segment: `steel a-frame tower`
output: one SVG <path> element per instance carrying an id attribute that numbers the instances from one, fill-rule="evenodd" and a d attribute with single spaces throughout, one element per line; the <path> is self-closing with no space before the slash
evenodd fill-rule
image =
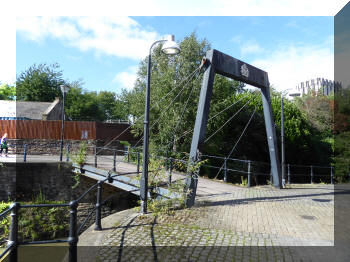
<path id="1" fill-rule="evenodd" d="M 265 122 L 270 158 L 272 177 L 273 175 L 273 183 L 276 188 L 281 188 L 281 167 L 279 161 L 275 128 L 271 104 L 269 80 L 267 72 L 232 57 L 214 49 L 207 51 L 204 61 L 205 71 L 203 77 L 201 91 L 198 106 L 190 153 L 189 162 L 194 164 L 198 159 L 198 154 L 204 142 L 210 107 L 213 86 L 215 74 L 219 74 L 254 86 L 260 88 L 262 98 Z M 198 180 L 193 174 L 189 173 L 186 179 L 186 187 L 189 191 L 186 203 L 188 208 L 194 205 Z"/>

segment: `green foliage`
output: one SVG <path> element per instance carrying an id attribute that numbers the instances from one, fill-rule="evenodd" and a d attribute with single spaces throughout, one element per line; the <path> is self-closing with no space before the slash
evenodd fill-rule
<path id="1" fill-rule="evenodd" d="M 19 241 L 31 240 L 31 241 L 52 239 L 62 237 L 66 237 L 68 233 L 69 223 L 69 213 L 67 207 L 47 207 L 43 208 L 22 208 L 19 210 L 18 223 L 19 228 L 18 235 Z M 0 222 L 0 242 L 3 240 L 8 238 L 10 223 L 10 216 L 3 217 Z M 62 201 L 52 201 L 46 200 L 44 196 L 41 193 L 30 202 L 20 203 L 23 204 L 62 204 Z M 10 205 L 10 203 L 2 202 L 0 204 L 0 213 L 6 210 Z"/>
<path id="2" fill-rule="evenodd" d="M 52 65 L 42 64 L 35 64 L 30 67 L 26 71 L 22 72 L 18 75 L 16 80 L 17 96 L 17 100 L 28 101 L 36 101 L 49 102 L 53 101 L 57 97 L 61 97 L 60 85 L 64 85 L 69 84 L 62 78 L 62 70 L 61 72 L 60 67 L 57 63 Z"/>
<path id="3" fill-rule="evenodd" d="M 73 154 L 71 158 L 73 163 L 74 163 L 80 166 L 81 168 L 86 162 L 88 146 L 86 141 L 82 141 L 84 142 L 81 142 L 80 146 L 77 151 Z M 78 172 L 76 172 L 73 177 L 76 183 L 72 186 L 72 189 L 76 188 L 80 183 L 80 173 Z"/>
<path id="4" fill-rule="evenodd" d="M 16 96 L 16 88 L 15 86 L 11 86 L 7 84 L 1 84 L 0 87 L 0 100 L 15 100 Z"/>
<path id="5" fill-rule="evenodd" d="M 242 175 L 241 178 L 241 186 L 246 187 L 247 187 L 248 184 L 247 179 L 248 178 L 244 178 Z"/>

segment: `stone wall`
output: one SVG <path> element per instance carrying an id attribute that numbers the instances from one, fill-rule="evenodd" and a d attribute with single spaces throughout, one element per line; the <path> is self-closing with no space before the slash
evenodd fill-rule
<path id="1" fill-rule="evenodd" d="M 76 188 L 72 189 L 73 185 L 77 182 L 73 177 L 75 175 L 72 171 L 72 167 L 70 163 L 62 163 L 2 163 L 0 170 L 0 201 L 6 201 L 10 198 L 11 200 L 24 201 L 32 200 L 41 193 L 49 200 L 62 200 L 66 202 L 76 199 L 84 192 L 98 181 L 81 175 L 79 184 Z M 134 196 L 129 193 L 114 187 L 104 182 L 102 198 L 104 199 L 111 197 L 110 204 L 121 206 L 129 206 L 130 200 L 136 200 Z M 86 203 L 96 203 L 96 189 L 82 200 Z"/>
<path id="2" fill-rule="evenodd" d="M 59 155 L 60 151 L 60 140 L 46 139 L 9 139 L 9 154 L 23 154 L 24 150 L 24 145 L 27 145 L 27 154 L 36 155 L 40 155 L 44 154 L 51 155 Z M 67 152 L 67 146 L 69 143 L 70 152 L 73 152 L 79 148 L 83 141 L 86 141 L 88 145 L 88 154 L 93 154 L 95 146 L 99 147 L 103 147 L 107 142 L 100 140 L 64 140 L 64 152 Z M 124 146 L 119 143 L 119 141 L 115 141 L 107 146 L 110 148 L 113 148 L 119 150 L 124 150 Z M 114 153 L 109 150 L 99 150 L 99 155 L 107 154 L 110 155 Z M 119 151 L 118 154 L 122 154 Z"/>

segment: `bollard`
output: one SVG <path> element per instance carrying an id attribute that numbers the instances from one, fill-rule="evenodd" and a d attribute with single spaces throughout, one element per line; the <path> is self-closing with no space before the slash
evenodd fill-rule
<path id="1" fill-rule="evenodd" d="M 113 170 L 115 173 L 116 169 L 116 150 L 114 150 L 113 153 Z"/>
<path id="2" fill-rule="evenodd" d="M 66 162 L 69 162 L 70 146 L 69 142 L 67 145 L 66 159 Z"/>
<path id="3" fill-rule="evenodd" d="M 311 179 L 310 184 L 314 183 L 313 182 L 313 166 L 311 166 L 310 173 L 311 171 L 310 176 L 311 174 Z"/>
<path id="4" fill-rule="evenodd" d="M 350 166 L 349 168 L 349 183 L 350 181 Z"/>
<path id="5" fill-rule="evenodd" d="M 9 262 L 17 262 L 18 252 L 18 246 L 17 248 L 18 242 L 18 212 L 20 208 L 20 204 L 17 202 L 16 202 L 12 204 L 13 209 L 11 211 L 10 217 L 11 215 L 10 233 L 8 245 L 9 245 L 13 244 L 14 246 L 11 250 L 9 254 Z"/>
<path id="6" fill-rule="evenodd" d="M 137 174 L 141 173 L 140 172 L 140 152 L 137 152 Z"/>
<path id="7" fill-rule="evenodd" d="M 290 164 L 287 165 L 288 171 L 288 184 L 291 184 L 291 178 L 290 175 L 291 177 L 290 170 Z"/>
<path id="8" fill-rule="evenodd" d="M 24 144 L 24 157 L 23 161 L 26 162 L 27 154 L 27 144 Z"/>
<path id="9" fill-rule="evenodd" d="M 69 203 L 70 209 L 70 224 L 68 241 L 69 245 L 69 262 L 77 262 L 77 245 L 78 241 L 77 226 L 77 212 L 78 202 L 74 201 L 72 201 Z"/>
<path id="10" fill-rule="evenodd" d="M 94 150 L 94 166 L 97 167 L 97 148 L 95 145 Z"/>
<path id="11" fill-rule="evenodd" d="M 172 182 L 172 177 L 173 163 L 173 158 L 170 158 L 169 169 L 169 171 L 168 182 L 170 186 Z"/>
<path id="12" fill-rule="evenodd" d="M 101 215 L 102 203 L 101 205 L 102 197 L 102 187 L 103 181 L 98 181 L 97 192 L 96 212 L 95 226 L 94 230 L 100 231 L 102 230 L 101 221 Z"/>
<path id="13" fill-rule="evenodd" d="M 227 182 L 227 159 L 225 156 L 224 161 L 224 182 Z"/>
<path id="14" fill-rule="evenodd" d="M 331 184 L 333 184 L 333 167 L 331 167 Z"/>
<path id="15" fill-rule="evenodd" d="M 251 185 L 251 161 L 248 161 L 248 180 L 247 178 L 248 182 L 247 180 L 248 184 L 248 187 L 252 186 Z"/>

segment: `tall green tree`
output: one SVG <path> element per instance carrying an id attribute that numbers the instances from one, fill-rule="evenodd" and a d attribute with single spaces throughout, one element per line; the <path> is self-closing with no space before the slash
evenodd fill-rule
<path id="1" fill-rule="evenodd" d="M 15 86 L 11 86 L 7 84 L 1 84 L 0 87 L 0 100 L 15 100 L 16 96 L 16 88 Z"/>
<path id="2" fill-rule="evenodd" d="M 62 70 L 60 70 L 60 66 L 56 63 L 51 65 L 43 64 L 35 64 L 31 66 L 26 70 L 22 72 L 18 75 L 16 80 L 17 96 L 17 100 L 24 101 L 34 101 L 49 102 L 53 101 L 57 97 L 61 97 L 60 85 L 68 84 L 63 78 Z"/>
<path id="3" fill-rule="evenodd" d="M 150 131 L 150 147 L 155 150 L 174 151 L 180 157 L 186 157 L 190 149 L 202 78 L 202 74 L 196 75 L 192 78 L 188 78 L 199 66 L 203 57 L 210 46 L 207 40 L 199 40 L 193 32 L 180 43 L 181 53 L 173 57 L 169 57 L 161 53 L 161 46 L 156 47 L 153 51 L 152 57 Z M 262 102 L 259 90 L 255 92 L 244 89 L 242 84 L 238 82 L 216 74 L 210 108 L 210 112 L 206 135 L 206 142 L 201 149 L 202 153 L 212 155 L 227 156 L 240 136 L 255 109 L 256 112 L 246 131 L 231 157 L 242 158 L 260 161 L 269 162 L 269 156 Z M 302 110 L 292 101 L 285 101 L 285 117 L 286 154 L 289 163 L 300 164 L 312 164 L 329 163 L 329 144 L 316 141 L 318 132 L 309 122 Z M 147 65 L 147 58 L 140 63 L 137 80 L 134 89 L 123 94 L 123 100 L 129 104 L 129 113 L 136 120 L 133 132 L 138 135 L 143 134 L 143 121 Z M 280 93 L 272 90 L 271 97 L 278 139 L 280 143 Z M 327 153 L 321 155 L 316 152 L 321 149 Z M 227 120 L 240 111 L 232 120 Z M 137 145 L 142 146 L 142 142 Z"/>

